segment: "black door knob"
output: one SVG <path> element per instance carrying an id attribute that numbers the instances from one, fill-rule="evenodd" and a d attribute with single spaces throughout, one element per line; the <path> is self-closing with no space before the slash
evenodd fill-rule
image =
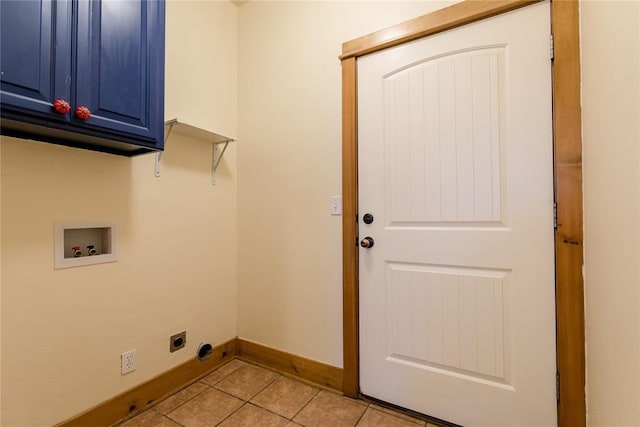
<path id="1" fill-rule="evenodd" d="M 366 224 L 371 224 L 374 220 L 373 214 L 367 213 L 363 216 L 363 222 Z"/>
<path id="2" fill-rule="evenodd" d="M 374 239 L 371 237 L 366 237 L 362 239 L 360 243 L 361 247 L 368 249 L 374 246 Z"/>

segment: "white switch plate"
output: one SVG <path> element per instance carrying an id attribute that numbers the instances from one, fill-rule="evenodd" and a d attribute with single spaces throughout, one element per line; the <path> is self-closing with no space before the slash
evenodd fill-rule
<path id="1" fill-rule="evenodd" d="M 332 196 L 330 199 L 330 209 L 331 215 L 341 215 L 342 213 L 342 200 L 341 196 Z"/>

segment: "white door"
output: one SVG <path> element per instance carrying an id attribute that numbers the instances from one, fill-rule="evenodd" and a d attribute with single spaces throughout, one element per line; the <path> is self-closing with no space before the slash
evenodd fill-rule
<path id="1" fill-rule="evenodd" d="M 359 239 L 373 238 L 374 246 L 360 249 L 360 386 L 363 394 L 464 426 L 551 426 L 556 424 L 555 364 L 555 320 L 552 133 L 550 45 L 550 7 L 548 1 L 364 57 L 358 61 Z M 366 225 L 364 215 L 371 214 L 374 221 Z"/>

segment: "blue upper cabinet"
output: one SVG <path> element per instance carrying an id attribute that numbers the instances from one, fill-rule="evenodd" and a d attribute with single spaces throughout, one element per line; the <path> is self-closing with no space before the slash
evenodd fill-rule
<path id="1" fill-rule="evenodd" d="M 163 149 L 164 87 L 164 2 L 156 0 L 71 0 L 43 1 L 0 0 L 0 27 L 2 83 L 0 95 L 3 134 L 46 141 L 129 156 Z M 66 101 L 71 109 L 67 112 L 53 106 L 57 99 Z M 76 112 L 79 107 L 85 114 Z"/>

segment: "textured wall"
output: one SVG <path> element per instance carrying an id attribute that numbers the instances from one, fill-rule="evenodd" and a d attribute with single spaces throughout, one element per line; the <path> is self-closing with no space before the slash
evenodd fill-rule
<path id="1" fill-rule="evenodd" d="M 337 366 L 342 366 L 342 288 L 341 217 L 329 215 L 329 197 L 341 194 L 341 67 L 338 57 L 344 42 L 424 14 L 443 6 L 444 2 L 357 2 L 255 1 L 239 6 L 239 171 L 239 337 Z"/>
<path id="2" fill-rule="evenodd" d="M 216 187 L 211 185 L 211 145 L 173 133 L 167 144 L 160 178 L 154 177 L 154 154 L 132 159 L 12 138 L 1 138 L 2 208 L 2 425 L 7 427 L 51 425 L 64 420 L 194 357 L 199 343 L 205 340 L 215 345 L 237 336 L 236 206 L 237 182 L 235 145 L 228 150 L 221 164 Z M 168 118 L 176 116 L 227 134 L 236 134 L 236 7 L 228 2 L 192 2 L 168 1 L 167 5 L 166 108 Z M 110 220 L 117 221 L 118 263 L 53 270 L 54 220 Z M 120 375 L 120 353 L 136 347 L 138 370 L 125 376 Z M 187 348 L 171 355 L 168 350 L 169 335 L 187 329 Z"/>
<path id="3" fill-rule="evenodd" d="M 640 4 L 636 1 L 582 1 L 581 7 L 583 135 L 584 151 L 585 266 L 588 418 L 590 426 L 640 426 L 640 277 L 640 177 L 639 173 L 640 111 Z"/>

